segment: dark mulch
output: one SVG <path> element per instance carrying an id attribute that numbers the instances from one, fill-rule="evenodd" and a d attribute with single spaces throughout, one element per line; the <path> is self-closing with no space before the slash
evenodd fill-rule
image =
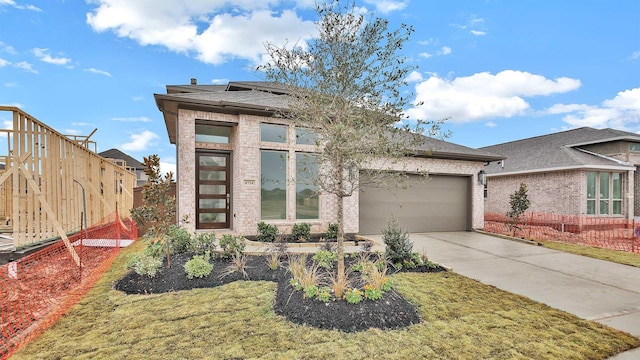
<path id="1" fill-rule="evenodd" d="M 304 324 L 323 329 L 335 329 L 347 332 L 361 331 L 369 328 L 392 329 L 405 327 L 421 322 L 415 307 L 394 290 L 384 293 L 382 299 L 376 301 L 364 300 L 358 304 L 350 304 L 342 299 L 325 303 L 318 300 L 305 298 L 302 291 L 296 291 L 289 283 L 291 276 L 282 265 L 276 270 L 271 270 L 267 264 L 267 258 L 263 256 L 249 256 L 246 268 L 247 276 L 237 272 L 221 277 L 231 262 L 216 259 L 212 273 L 207 277 L 199 279 L 188 279 L 183 264 L 191 258 L 192 254 L 176 254 L 171 256 L 171 268 L 163 267 L 153 279 L 130 272 L 114 284 L 114 288 L 129 294 L 153 294 L 198 288 L 210 288 L 240 280 L 273 281 L 278 283 L 274 307 L 274 311 L 296 324 Z M 433 272 L 446 271 L 441 267 L 433 269 L 420 267 L 408 271 L 421 272 Z M 346 259 L 347 266 L 353 259 Z"/>

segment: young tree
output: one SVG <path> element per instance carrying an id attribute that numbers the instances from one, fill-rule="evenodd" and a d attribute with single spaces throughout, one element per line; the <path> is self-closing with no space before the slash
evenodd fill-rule
<path id="1" fill-rule="evenodd" d="M 266 50 L 272 61 L 258 68 L 265 72 L 267 80 L 282 84 L 291 96 L 287 100 L 286 109 L 278 114 L 298 126 L 310 128 L 317 136 L 319 170 L 316 179 L 320 191 L 337 196 L 337 225 L 338 277 L 346 278 L 343 253 L 344 249 L 344 199 L 354 194 L 365 181 L 376 183 L 396 183 L 398 179 L 406 175 L 402 168 L 402 159 L 415 152 L 416 147 L 423 141 L 425 130 L 432 136 L 440 134 L 440 122 L 414 121 L 412 126 L 397 126 L 407 118 L 403 110 L 411 105 L 413 94 L 402 96 L 407 84 L 405 80 L 414 67 L 406 64 L 406 58 L 398 54 L 413 31 L 413 27 L 403 24 L 397 30 L 389 30 L 388 20 L 361 13 L 352 0 L 344 6 L 340 0 L 330 0 L 316 4 L 318 34 L 316 38 L 303 46 L 280 47 L 267 42 Z"/>
<path id="2" fill-rule="evenodd" d="M 156 247 L 162 252 L 166 252 L 167 260 L 167 266 L 170 267 L 170 253 L 169 232 L 171 225 L 173 225 L 176 212 L 176 201 L 175 196 L 170 195 L 173 173 L 169 172 L 163 178 L 160 168 L 160 159 L 158 155 L 154 154 L 144 158 L 143 163 L 145 167 L 145 173 L 148 178 L 148 182 L 144 186 L 142 193 L 143 205 L 137 208 L 131 210 L 132 218 L 141 225 L 149 228 L 144 236 L 150 240 L 148 245 Z"/>
<path id="3" fill-rule="evenodd" d="M 507 225 L 509 229 L 512 233 L 515 238 L 516 233 L 520 228 L 522 217 L 530 205 L 530 201 L 527 194 L 528 189 L 525 183 L 521 183 L 519 189 L 510 195 L 510 209 L 507 213 L 507 217 L 510 219 Z"/>

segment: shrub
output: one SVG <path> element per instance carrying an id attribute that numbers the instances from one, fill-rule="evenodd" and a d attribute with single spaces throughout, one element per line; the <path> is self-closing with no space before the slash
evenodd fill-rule
<path id="1" fill-rule="evenodd" d="M 298 223 L 293 225 L 292 232 L 292 236 L 294 240 L 294 241 L 298 241 L 302 242 L 306 241 L 310 239 L 311 227 L 309 223 L 303 223 Z"/>
<path id="2" fill-rule="evenodd" d="M 319 289 L 316 295 L 316 297 L 319 301 L 324 302 L 329 302 L 332 298 L 331 294 L 331 290 L 330 288 L 325 286 Z"/>
<path id="3" fill-rule="evenodd" d="M 163 263 L 162 257 L 150 255 L 145 250 L 145 252 L 134 254 L 128 261 L 126 265 L 128 269 L 132 270 L 139 275 L 145 275 L 149 277 L 154 277 L 157 273 Z"/>
<path id="4" fill-rule="evenodd" d="M 203 232 L 195 235 L 190 243 L 189 249 L 197 255 L 203 255 L 209 252 L 213 253 L 216 249 L 215 238 L 215 233 L 211 232 Z"/>
<path id="5" fill-rule="evenodd" d="M 274 271 L 277 270 L 280 265 L 280 260 L 279 256 L 277 252 L 272 251 L 267 255 L 265 255 L 265 257 L 267 264 L 270 269 Z"/>
<path id="6" fill-rule="evenodd" d="M 211 274 L 214 265 L 209 262 L 210 257 L 210 253 L 207 251 L 205 255 L 194 255 L 192 259 L 191 259 L 185 263 L 184 268 L 186 272 L 189 279 L 200 278 L 208 276 Z"/>
<path id="7" fill-rule="evenodd" d="M 237 254 L 242 255 L 244 252 L 246 246 L 242 238 L 242 237 L 235 236 L 230 234 L 225 234 L 219 241 L 220 248 L 222 249 L 222 257 L 227 259 L 231 259 L 233 257 Z"/>
<path id="8" fill-rule="evenodd" d="M 266 224 L 265 222 L 261 222 L 257 224 L 258 232 L 257 240 L 263 242 L 275 242 L 278 234 L 278 229 L 276 225 Z"/>
<path id="9" fill-rule="evenodd" d="M 317 286 L 313 285 L 311 285 L 304 288 L 305 297 L 308 298 L 312 299 L 313 298 L 317 295 L 319 290 Z"/>
<path id="10" fill-rule="evenodd" d="M 312 257 L 313 261 L 321 268 L 330 269 L 333 267 L 333 263 L 337 260 L 337 256 L 335 252 L 322 250 L 318 250 Z"/>
<path id="11" fill-rule="evenodd" d="M 305 271 L 306 267 L 306 263 L 307 255 L 305 254 L 298 254 L 300 255 L 291 256 L 289 259 L 288 270 L 291 274 L 294 279 L 298 279 L 302 277 Z"/>
<path id="12" fill-rule="evenodd" d="M 409 238 L 408 232 L 400 228 L 396 219 L 392 217 L 389 221 L 386 228 L 383 231 L 383 239 L 386 246 L 386 259 L 394 263 L 401 263 L 405 260 L 411 260 L 413 245 Z"/>
<path id="13" fill-rule="evenodd" d="M 242 252 L 236 251 L 231 257 L 231 263 L 226 267 L 224 271 L 219 278 L 221 279 L 236 272 L 240 272 L 244 278 L 248 278 L 248 274 L 246 271 L 248 259 Z"/>
<path id="14" fill-rule="evenodd" d="M 169 230 L 169 232 L 171 252 L 179 254 L 189 251 L 192 239 L 188 231 L 184 228 L 173 225 Z"/>
<path id="15" fill-rule="evenodd" d="M 327 240 L 337 240 L 338 224 L 336 223 L 329 223 L 326 235 Z"/>
<path id="16" fill-rule="evenodd" d="M 361 290 L 360 290 L 356 288 L 354 289 L 349 289 L 345 294 L 345 298 L 348 303 L 352 304 L 356 304 L 360 303 L 363 299 L 363 295 Z"/>

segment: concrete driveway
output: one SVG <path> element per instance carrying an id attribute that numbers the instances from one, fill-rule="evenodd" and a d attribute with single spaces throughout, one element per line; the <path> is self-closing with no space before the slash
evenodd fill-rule
<path id="1" fill-rule="evenodd" d="M 452 268 L 454 272 L 513 293 L 519 294 L 586 319 L 596 321 L 640 337 L 640 268 L 633 267 L 566 253 L 526 243 L 508 240 L 476 232 L 443 232 L 439 233 L 410 234 L 414 246 L 414 251 L 425 252 L 430 260 Z M 640 348 L 615 357 L 615 359 L 640 359 Z M 369 237 L 382 243 L 382 236 L 376 235 Z"/>

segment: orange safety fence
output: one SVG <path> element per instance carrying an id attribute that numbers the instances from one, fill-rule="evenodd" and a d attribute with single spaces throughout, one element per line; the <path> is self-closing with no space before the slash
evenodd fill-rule
<path id="1" fill-rule="evenodd" d="M 484 231 L 492 233 L 534 240 L 546 240 L 576 244 L 630 252 L 640 253 L 640 241 L 638 237 L 640 233 L 640 222 L 636 223 L 633 219 L 621 218 L 598 217 L 582 215 L 568 215 L 532 212 L 523 214 L 514 230 L 514 222 L 504 214 L 494 213 L 485 213 L 484 220 Z"/>
<path id="2" fill-rule="evenodd" d="M 42 333 L 74 305 L 100 278 L 112 264 L 120 248 L 127 246 L 137 239 L 137 230 L 135 222 L 130 219 L 121 220 L 117 212 L 107 218 L 101 223 L 68 237 L 80 259 L 80 267 L 74 260 L 69 250 L 61 240 L 43 249 L 0 267 L 0 359 L 6 359 L 22 345 Z"/>

